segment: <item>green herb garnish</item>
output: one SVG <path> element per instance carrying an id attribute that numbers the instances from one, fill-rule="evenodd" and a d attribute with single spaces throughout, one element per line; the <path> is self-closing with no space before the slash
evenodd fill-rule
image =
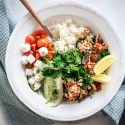
<path id="1" fill-rule="evenodd" d="M 79 38 L 76 42 L 76 48 L 79 42 L 84 42 L 85 38 L 86 37 L 82 38 Z"/>
<path id="2" fill-rule="evenodd" d="M 105 50 L 104 50 L 101 52 L 99 54 L 97 58 L 97 62 L 98 61 L 104 57 L 111 54 L 110 53 L 107 49 Z"/>
<path id="3" fill-rule="evenodd" d="M 82 58 L 82 54 L 77 50 L 69 50 L 69 51 L 62 53 L 62 57 L 66 63 L 71 64 L 72 63 L 77 65 L 81 64 Z"/>
<path id="4" fill-rule="evenodd" d="M 91 38 L 93 41 L 94 43 L 96 39 L 96 36 L 97 35 L 93 34 L 92 33 Z"/>
<path id="5" fill-rule="evenodd" d="M 87 89 L 89 85 L 89 84 L 93 83 L 93 79 L 89 76 L 88 76 L 84 77 L 84 79 L 83 86 L 80 88 L 84 89 Z"/>
<path id="6" fill-rule="evenodd" d="M 93 90 L 90 90 L 89 93 L 90 98 L 92 98 L 94 94 L 95 94 Z"/>
<path id="7" fill-rule="evenodd" d="M 47 67 L 43 68 L 42 73 L 43 71 L 43 76 L 47 76 L 55 78 L 59 77 L 61 75 L 63 79 L 64 79 L 69 82 L 73 80 L 78 80 L 82 79 L 84 83 L 88 86 L 88 84 L 92 82 L 91 76 L 90 78 L 87 74 L 87 72 L 82 65 L 82 61 L 83 55 L 77 50 L 70 50 L 62 53 L 56 52 L 54 55 L 53 63 Z M 85 88 L 84 86 L 83 88 Z"/>
<path id="8" fill-rule="evenodd" d="M 43 76 L 49 76 L 55 78 L 59 76 L 60 76 L 61 72 L 60 70 L 50 67 L 45 67 L 44 69 L 43 67 L 42 73 L 43 71 Z"/>

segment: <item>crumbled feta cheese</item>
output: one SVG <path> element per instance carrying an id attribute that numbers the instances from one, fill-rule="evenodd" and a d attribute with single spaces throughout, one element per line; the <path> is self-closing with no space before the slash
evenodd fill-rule
<path id="1" fill-rule="evenodd" d="M 73 45 L 69 45 L 69 49 L 75 49 L 75 46 Z"/>
<path id="2" fill-rule="evenodd" d="M 73 33 L 77 33 L 78 32 L 78 28 L 77 28 L 73 26 L 68 29 Z"/>
<path id="3" fill-rule="evenodd" d="M 34 90 L 38 90 L 41 86 L 41 83 L 37 82 L 34 84 Z"/>
<path id="4" fill-rule="evenodd" d="M 84 32 L 84 27 L 81 27 L 77 30 L 80 32 Z"/>
<path id="5" fill-rule="evenodd" d="M 65 51 L 68 51 L 68 47 L 66 45 L 64 48 Z"/>
<path id="6" fill-rule="evenodd" d="M 65 47 L 66 42 L 63 40 L 59 40 L 61 41 L 55 41 L 55 49 L 59 51 L 63 51 Z"/>
<path id="7" fill-rule="evenodd" d="M 31 54 L 27 57 L 28 62 L 31 64 L 35 61 L 35 57 Z"/>
<path id="8" fill-rule="evenodd" d="M 57 46 L 64 45 L 66 44 L 64 40 L 58 40 L 60 41 L 55 41 L 55 43 Z"/>
<path id="9" fill-rule="evenodd" d="M 59 31 L 60 35 L 60 38 L 62 38 L 66 37 L 69 33 L 68 29 L 64 28 L 63 28 Z"/>
<path id="10" fill-rule="evenodd" d="M 55 27 L 59 30 L 62 26 L 61 24 L 57 24 Z M 53 28 L 54 28 L 54 27 L 53 26 Z"/>
<path id="11" fill-rule="evenodd" d="M 25 69 L 25 74 L 28 76 L 32 76 L 33 74 L 33 70 L 31 69 L 27 69 L 29 68 Z"/>
<path id="12" fill-rule="evenodd" d="M 76 43 L 76 38 L 73 36 L 68 36 L 64 38 L 67 43 L 67 45 L 71 45 Z"/>
<path id="13" fill-rule="evenodd" d="M 29 78 L 28 82 L 30 85 L 34 85 L 35 83 L 35 79 L 36 78 L 33 77 Z"/>
<path id="14" fill-rule="evenodd" d="M 75 36 L 72 36 L 71 39 L 73 42 L 73 44 L 76 44 L 76 40 L 77 40 Z"/>
<path id="15" fill-rule="evenodd" d="M 41 47 L 39 50 L 40 55 L 42 56 L 46 56 L 48 53 L 48 49 L 45 47 Z"/>
<path id="16" fill-rule="evenodd" d="M 71 37 L 67 35 L 68 36 L 66 36 L 60 39 L 64 39 L 67 44 L 70 44 L 71 38 Z"/>
<path id="17" fill-rule="evenodd" d="M 27 56 L 22 56 L 21 59 L 21 63 L 24 65 L 28 64 Z"/>
<path id="18" fill-rule="evenodd" d="M 61 51 L 63 51 L 65 48 L 65 46 L 58 46 L 58 50 Z"/>
<path id="19" fill-rule="evenodd" d="M 42 73 L 37 73 L 35 76 L 35 81 L 40 82 L 43 78 L 43 77 Z"/>
<path id="20" fill-rule="evenodd" d="M 67 25 L 64 21 L 62 24 L 63 27 L 67 27 Z"/>
<path id="21" fill-rule="evenodd" d="M 77 37 L 79 36 L 77 36 L 79 32 L 84 32 L 84 27 L 76 27 L 78 26 L 74 24 L 71 19 L 69 19 L 64 22 L 63 23 L 52 26 L 52 30 L 54 30 L 58 31 L 59 41 L 64 41 L 62 42 L 55 42 L 55 49 L 58 51 L 62 51 L 66 49 L 64 48 L 68 49 L 72 49 L 74 47 L 68 47 L 71 45 L 75 45 L 77 40 Z"/>
<path id="22" fill-rule="evenodd" d="M 31 47 L 30 49 L 30 44 L 24 44 L 23 46 L 22 44 L 21 51 L 24 53 L 30 51 Z"/>
<path id="23" fill-rule="evenodd" d="M 42 61 L 38 60 L 34 63 L 34 66 L 40 68 L 44 65 Z"/>
<path id="24" fill-rule="evenodd" d="M 73 20 L 69 19 L 64 22 L 68 24 L 72 23 L 72 21 Z"/>

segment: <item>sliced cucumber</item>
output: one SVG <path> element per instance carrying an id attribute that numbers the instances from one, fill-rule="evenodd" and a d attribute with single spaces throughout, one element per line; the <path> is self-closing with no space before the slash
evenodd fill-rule
<path id="1" fill-rule="evenodd" d="M 46 77 L 44 81 L 44 98 L 45 98 L 47 102 L 49 102 L 52 96 L 53 88 L 53 78 L 49 77 Z"/>
<path id="2" fill-rule="evenodd" d="M 45 88 L 42 87 L 37 91 L 38 95 L 45 97 L 44 96 L 44 92 L 43 94 L 44 90 L 43 89 Z"/>
<path id="3" fill-rule="evenodd" d="M 35 92 L 39 91 L 35 89 L 33 85 L 29 85 L 31 89 Z"/>
<path id="4" fill-rule="evenodd" d="M 63 83 L 61 77 L 57 77 L 59 78 L 54 79 L 54 84 L 56 85 L 56 89 L 58 94 L 56 99 L 52 100 L 51 98 L 50 102 L 50 105 L 54 107 L 58 105 L 59 105 L 62 100 L 63 96 Z"/>

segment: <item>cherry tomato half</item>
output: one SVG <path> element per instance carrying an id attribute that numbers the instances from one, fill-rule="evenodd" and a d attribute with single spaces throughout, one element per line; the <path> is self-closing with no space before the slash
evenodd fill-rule
<path id="1" fill-rule="evenodd" d="M 34 52 L 33 51 L 29 51 L 24 53 L 25 56 L 29 56 L 30 54 L 34 55 Z"/>
<path id="2" fill-rule="evenodd" d="M 53 56 L 53 51 L 48 51 L 48 54 L 45 56 L 50 60 L 52 60 Z"/>
<path id="3" fill-rule="evenodd" d="M 44 46 L 45 47 L 49 46 L 48 45 L 48 40 L 46 38 L 42 38 L 38 40 L 37 43 L 37 47 L 39 48 Z"/>
<path id="4" fill-rule="evenodd" d="M 37 48 L 36 44 L 32 44 L 31 46 L 31 50 L 35 53 L 37 49 Z"/>
<path id="5" fill-rule="evenodd" d="M 28 35 L 25 40 L 25 42 L 31 44 L 29 45 L 33 44 L 36 44 L 36 40 L 35 40 L 34 36 L 30 35 Z"/>
<path id="6" fill-rule="evenodd" d="M 36 58 L 36 60 L 40 60 L 42 58 L 40 54 L 38 53 L 40 52 L 36 52 L 35 56 Z"/>
<path id="7" fill-rule="evenodd" d="M 44 38 L 48 36 L 47 32 L 42 29 L 41 29 L 34 31 L 32 35 L 37 38 Z"/>

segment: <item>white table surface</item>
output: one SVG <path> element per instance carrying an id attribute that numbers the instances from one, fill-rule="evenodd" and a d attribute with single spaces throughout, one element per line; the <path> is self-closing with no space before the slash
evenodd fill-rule
<path id="1" fill-rule="evenodd" d="M 117 33 L 120 37 L 122 42 L 124 42 L 125 37 L 124 32 L 125 34 L 125 0 L 81 0 L 86 4 L 87 4 L 91 7 L 95 8 L 99 11 L 103 13 L 109 20 L 110 21 L 111 21 L 114 28 L 117 32 Z M 109 117 L 105 116 L 93 116 L 91 117 L 86 119 L 79 122 L 76 122 L 72 124 L 79 125 L 111 125 L 112 123 L 111 119 Z M 14 17 L 16 21 L 19 21 L 27 12 L 21 4 L 20 5 L 18 0 L 6 0 L 7 2 L 8 7 L 11 8 L 12 11 L 10 12 Z M 56 1 L 54 0 L 29 0 L 32 6 L 36 9 L 41 8 L 44 3 L 47 2 L 52 1 Z M 60 123 L 56 123 L 56 125 L 60 125 Z M 2 116 L 1 117 L 2 119 Z"/>

